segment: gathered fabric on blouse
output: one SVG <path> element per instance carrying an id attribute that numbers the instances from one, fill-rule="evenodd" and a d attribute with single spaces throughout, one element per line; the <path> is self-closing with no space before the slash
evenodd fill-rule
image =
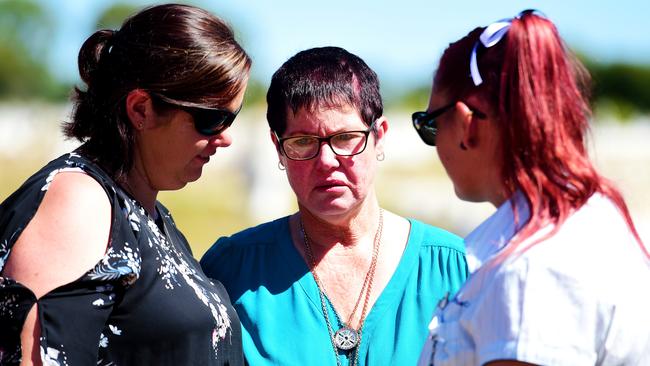
<path id="1" fill-rule="evenodd" d="M 55 159 L 34 175 L 0 205 L 0 274 L 11 253 L 12 247 L 37 210 L 54 176 L 60 172 L 73 171 L 85 173 L 95 179 L 105 191 L 112 207 L 111 229 L 105 256 L 79 279 L 54 289 L 37 300 L 31 290 L 9 277 L 0 276 L 0 365 L 19 365 L 21 358 L 20 334 L 28 312 L 35 303 L 41 332 L 40 352 L 43 365 L 244 365 L 239 320 L 222 285 L 207 278 L 194 258 L 186 239 L 176 226 L 167 209 L 157 201 L 158 222 L 148 215 L 142 206 L 119 186 L 99 167 L 79 154 L 71 153 Z"/>
<path id="2" fill-rule="evenodd" d="M 208 275 L 222 282 L 228 291 L 241 319 L 244 350 L 247 361 L 253 365 L 353 365 L 356 356 L 353 351 L 334 351 L 321 304 L 319 290 L 312 274 L 292 241 L 288 217 L 284 217 L 218 240 L 201 260 L 201 265 Z M 462 239 L 451 233 L 415 220 L 410 220 L 410 231 L 407 243 L 398 265 L 387 284 L 367 314 L 363 326 L 358 358 L 359 365 L 414 365 L 428 333 L 427 325 L 439 300 L 447 293 L 455 293 L 468 275 Z M 332 327 L 336 330 L 342 325 L 331 303 L 326 298 L 326 307 Z"/>

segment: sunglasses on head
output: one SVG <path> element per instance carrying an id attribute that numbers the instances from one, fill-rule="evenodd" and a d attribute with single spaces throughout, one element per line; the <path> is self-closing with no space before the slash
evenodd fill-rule
<path id="1" fill-rule="evenodd" d="M 231 126 L 240 110 L 242 105 L 234 112 L 219 108 L 191 106 L 184 105 L 179 102 L 160 94 L 150 93 L 155 102 L 161 103 L 184 111 L 191 115 L 196 131 L 205 136 L 214 136 L 223 133 L 227 128 Z"/>
<path id="2" fill-rule="evenodd" d="M 454 101 L 442 107 L 429 112 L 421 111 L 412 113 L 412 117 L 413 125 L 418 134 L 425 144 L 432 146 L 436 146 L 436 137 L 438 128 L 436 119 L 455 106 L 456 102 Z M 482 112 L 472 107 L 468 106 L 473 113 L 479 118 L 486 118 L 486 115 Z"/>

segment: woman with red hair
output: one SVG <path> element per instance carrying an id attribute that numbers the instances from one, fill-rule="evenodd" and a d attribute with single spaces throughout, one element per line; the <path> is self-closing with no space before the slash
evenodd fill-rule
<path id="1" fill-rule="evenodd" d="M 646 290 L 650 279 L 649 254 L 638 236 L 622 196 L 612 184 L 598 173 L 589 159 L 584 143 L 590 117 L 588 97 L 588 74 L 567 49 L 552 22 L 529 9 L 516 17 L 475 29 L 444 52 L 435 76 L 428 111 L 413 113 L 413 125 L 425 143 L 435 146 L 459 198 L 474 202 L 489 201 L 498 210 L 466 237 L 467 258 L 471 275 L 456 296 L 442 300 L 429 327 L 431 332 L 420 359 L 420 365 L 506 365 L 529 364 L 570 365 L 650 365 L 650 292 Z M 629 282 L 641 284 L 639 291 L 630 290 Z"/>

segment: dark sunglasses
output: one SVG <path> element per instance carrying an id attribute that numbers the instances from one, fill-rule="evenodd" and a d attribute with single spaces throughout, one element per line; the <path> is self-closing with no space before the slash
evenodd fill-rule
<path id="1" fill-rule="evenodd" d="M 150 93 L 155 102 L 164 104 L 171 107 L 180 109 L 191 115 L 193 120 L 196 131 L 205 136 L 214 136 L 222 133 L 231 126 L 242 107 L 241 105 L 234 113 L 227 110 L 219 108 L 203 107 L 189 106 L 183 105 L 179 102 L 160 94 Z"/>
<path id="2" fill-rule="evenodd" d="M 412 113 L 412 117 L 413 125 L 418 134 L 425 144 L 432 146 L 436 146 L 436 139 L 438 127 L 436 119 L 455 106 L 456 102 L 455 101 L 430 112 L 421 111 Z M 486 115 L 482 112 L 472 107 L 468 106 L 473 113 L 479 118 L 486 118 Z"/>

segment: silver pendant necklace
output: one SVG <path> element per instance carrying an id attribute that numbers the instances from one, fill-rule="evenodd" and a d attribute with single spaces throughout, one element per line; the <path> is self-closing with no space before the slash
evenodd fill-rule
<path id="1" fill-rule="evenodd" d="M 337 348 L 343 350 L 349 350 L 354 348 L 358 345 L 360 337 L 357 331 L 347 326 L 343 326 L 335 332 L 334 337 L 334 341 Z"/>
<path id="2" fill-rule="evenodd" d="M 305 231 L 302 219 L 300 221 L 300 229 L 305 246 L 307 256 L 310 262 L 309 268 L 315 280 L 319 293 L 322 309 L 327 326 L 335 356 L 338 365 L 340 365 L 337 349 L 347 351 L 355 349 L 355 357 L 353 365 L 357 365 L 358 361 L 359 351 L 358 347 L 362 339 L 362 330 L 370 298 L 381 240 L 383 225 L 383 209 L 380 209 L 379 216 L 379 221 L 373 244 L 373 254 L 370 266 L 366 275 L 358 298 L 350 315 L 347 323 L 343 323 L 338 315 L 335 308 L 332 307 L 339 323 L 343 326 L 334 332 L 329 319 L 323 286 L 315 270 L 316 263 L 311 246 L 311 242 Z M 365 290 L 365 297 L 361 315 L 359 322 L 359 328 L 356 330 L 350 326 L 354 315 L 363 296 Z"/>

